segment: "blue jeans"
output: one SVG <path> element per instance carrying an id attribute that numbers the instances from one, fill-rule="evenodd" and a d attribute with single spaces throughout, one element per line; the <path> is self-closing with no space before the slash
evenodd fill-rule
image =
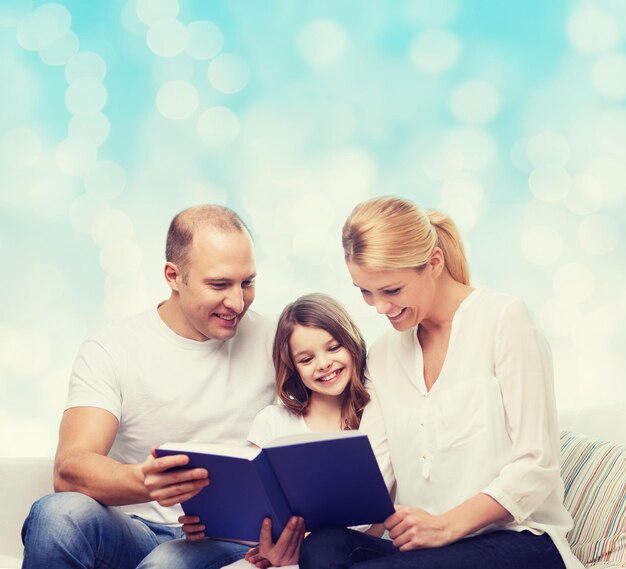
<path id="1" fill-rule="evenodd" d="M 300 569 L 341 569 L 356 566 L 360 569 L 555 569 L 566 569 L 561 557 L 548 534 L 535 535 L 530 532 L 496 531 L 467 538 L 441 548 L 418 549 L 401 553 L 390 541 L 343 528 L 325 528 L 309 535 L 303 542 L 299 564 Z"/>
<path id="2" fill-rule="evenodd" d="M 184 535 L 180 527 L 154 523 L 122 512 L 116 508 L 110 508 L 83 494 L 71 492 L 49 494 L 34 503 L 23 527 L 21 536 L 25 546 L 22 569 L 136 569 L 171 568 L 218 569 L 243 557 L 248 547 L 238 544 L 213 540 L 192 543 L 180 538 Z M 172 553 L 176 551 L 176 561 L 172 561 Z"/>

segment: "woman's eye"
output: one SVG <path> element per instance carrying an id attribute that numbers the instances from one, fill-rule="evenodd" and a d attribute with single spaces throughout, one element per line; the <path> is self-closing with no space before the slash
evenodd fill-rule
<path id="1" fill-rule="evenodd" d="M 395 288 L 397 289 L 384 290 L 385 294 L 392 295 L 398 294 L 399 293 L 401 289 L 399 288 Z"/>

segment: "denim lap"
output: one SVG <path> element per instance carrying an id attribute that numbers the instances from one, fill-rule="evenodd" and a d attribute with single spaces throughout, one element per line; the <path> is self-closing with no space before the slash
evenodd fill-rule
<path id="1" fill-rule="evenodd" d="M 108 507 L 81 493 L 68 492 L 51 494 L 34 503 L 22 529 L 22 539 L 25 546 L 22 569 L 39 569 L 43 567 L 52 567 L 56 569 L 117 569 L 189 567 L 200 569 L 218 569 L 243 557 L 248 548 L 239 544 L 207 540 L 197 543 L 189 543 L 179 539 L 183 534 L 180 527 L 154 523 L 124 513 L 117 508 Z"/>
<path id="2" fill-rule="evenodd" d="M 498 531 L 490 532 L 467 538 L 440 548 L 419 549 L 400 553 L 390 541 L 362 534 L 341 528 L 328 528 L 310 535 L 304 542 L 300 559 L 300 569 L 343 569 L 355 566 L 364 569 L 500 569 L 504 566 L 508 569 L 566 569 L 555 545 L 547 534 L 535 535 L 530 532 Z"/>

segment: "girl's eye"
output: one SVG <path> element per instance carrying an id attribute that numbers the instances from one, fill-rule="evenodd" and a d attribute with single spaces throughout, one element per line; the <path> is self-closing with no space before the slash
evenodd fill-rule
<path id="1" fill-rule="evenodd" d="M 329 351 L 333 351 L 332 352 L 339 350 L 342 346 L 340 344 L 336 344 L 329 347 Z"/>
<path id="2" fill-rule="evenodd" d="M 309 363 L 312 359 L 311 357 L 304 357 L 306 358 L 302 358 L 299 363 L 301 364 L 305 364 Z"/>
<path id="3" fill-rule="evenodd" d="M 399 288 L 395 288 L 397 289 L 385 290 L 384 292 L 385 294 L 390 295 L 394 295 L 400 292 L 401 289 Z"/>

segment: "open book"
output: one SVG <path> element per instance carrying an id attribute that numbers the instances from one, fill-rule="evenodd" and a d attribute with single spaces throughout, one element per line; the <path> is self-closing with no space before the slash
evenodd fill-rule
<path id="1" fill-rule="evenodd" d="M 367 436 L 357 431 L 339 431 L 330 433 L 311 433 L 280 438 L 260 449 L 252 447 L 203 444 L 167 443 L 157 448 L 157 456 L 184 454 L 191 460 L 186 468 L 207 468 L 211 483 L 198 494 L 181 505 L 187 515 L 197 515 L 206 526 L 205 533 L 209 537 L 253 541 L 258 541 L 262 521 L 266 517 L 271 518 L 273 539 L 277 539 L 292 515 L 304 517 L 307 532 L 325 526 L 350 526 L 382 522 L 395 511 L 393 505 Z"/>

